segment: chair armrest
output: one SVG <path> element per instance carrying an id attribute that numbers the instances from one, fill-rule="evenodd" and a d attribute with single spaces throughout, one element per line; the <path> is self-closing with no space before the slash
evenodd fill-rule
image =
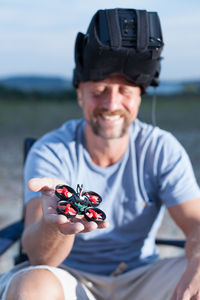
<path id="1" fill-rule="evenodd" d="M 173 246 L 181 248 L 184 248 L 185 244 L 185 240 L 179 240 L 163 239 L 156 239 L 156 244 L 161 245 Z"/>

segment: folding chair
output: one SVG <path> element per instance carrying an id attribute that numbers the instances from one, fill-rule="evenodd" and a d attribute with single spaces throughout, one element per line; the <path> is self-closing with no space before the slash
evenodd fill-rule
<path id="1" fill-rule="evenodd" d="M 9 248 L 18 240 L 19 240 L 23 231 L 24 225 L 24 218 L 21 219 L 11 224 L 0 230 L 0 256 L 4 254 L 8 248 Z M 26 138 L 24 141 L 23 157 L 25 162 L 28 153 L 30 149 L 36 140 L 37 139 L 31 138 Z M 17 255 L 14 260 L 15 264 L 19 263 L 23 261 L 27 258 L 26 254 L 23 253 L 22 248 L 20 243 L 19 252 Z"/>
<path id="2" fill-rule="evenodd" d="M 13 245 L 16 241 L 20 239 L 23 230 L 24 224 L 24 220 L 22 219 L 0 230 L 0 256 L 4 253 L 5 253 L 8 248 Z M 184 248 L 185 242 L 185 240 L 181 240 L 161 239 L 156 239 L 156 244 L 161 245 L 173 246 L 181 248 Z M 34 143 L 36 139 L 32 138 L 26 138 L 24 142 L 24 163 L 25 161 L 28 153 L 30 149 Z M 19 253 L 15 259 L 15 264 L 19 263 L 23 261 L 27 258 L 26 254 L 23 253 L 22 248 L 20 245 Z"/>

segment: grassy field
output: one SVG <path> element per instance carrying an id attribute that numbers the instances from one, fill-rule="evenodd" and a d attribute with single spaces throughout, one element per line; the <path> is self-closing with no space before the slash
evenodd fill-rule
<path id="1" fill-rule="evenodd" d="M 17 101 L 13 100 L 5 101 L 0 101 L 0 172 L 1 183 L 0 188 L 0 202 L 1 206 L 0 213 L 0 228 L 14 220 L 16 220 L 20 217 L 22 209 L 23 188 L 22 187 L 23 163 L 23 141 L 25 137 L 33 137 L 38 138 L 46 132 L 60 126 L 64 122 L 72 118 L 80 118 L 82 114 L 76 102 L 59 102 L 55 100 L 48 101 Z M 174 97 L 161 98 L 158 97 L 157 102 L 156 113 L 157 125 L 162 128 L 171 131 L 185 147 L 191 159 L 198 182 L 200 183 L 200 120 L 199 116 L 200 106 L 200 96 L 178 96 Z M 145 121 L 151 124 L 151 100 L 146 97 L 143 101 L 140 113 L 140 119 Z M 170 234 L 179 235 L 166 216 L 165 227 L 171 228 Z M 163 235 L 168 236 L 168 231 Z M 0 271 L 1 269 L 1 260 L 0 261 Z"/>

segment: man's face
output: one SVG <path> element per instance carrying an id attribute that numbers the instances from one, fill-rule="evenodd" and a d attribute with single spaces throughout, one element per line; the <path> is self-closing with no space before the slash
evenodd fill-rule
<path id="1" fill-rule="evenodd" d="M 78 90 L 78 101 L 83 110 L 83 113 L 87 124 L 95 135 L 102 137 L 104 139 L 114 139 L 122 137 L 127 131 L 129 126 L 137 116 L 141 100 L 141 91 L 139 87 L 131 85 L 125 78 L 119 75 L 113 75 L 101 81 L 96 82 L 92 81 L 80 83 Z"/>

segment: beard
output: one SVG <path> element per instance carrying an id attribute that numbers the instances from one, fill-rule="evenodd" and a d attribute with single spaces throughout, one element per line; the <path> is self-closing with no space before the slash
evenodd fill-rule
<path id="1" fill-rule="evenodd" d="M 98 108 L 94 110 L 93 116 L 88 122 L 94 134 L 106 140 L 117 139 L 122 137 L 127 133 L 129 126 L 132 122 L 130 115 L 127 111 L 117 110 L 113 112 L 111 112 L 105 109 L 98 109 Z M 104 129 L 98 119 L 98 117 L 102 117 L 102 115 L 114 116 L 119 115 L 123 120 L 122 124 L 118 125 L 119 126 L 107 125 Z"/>

